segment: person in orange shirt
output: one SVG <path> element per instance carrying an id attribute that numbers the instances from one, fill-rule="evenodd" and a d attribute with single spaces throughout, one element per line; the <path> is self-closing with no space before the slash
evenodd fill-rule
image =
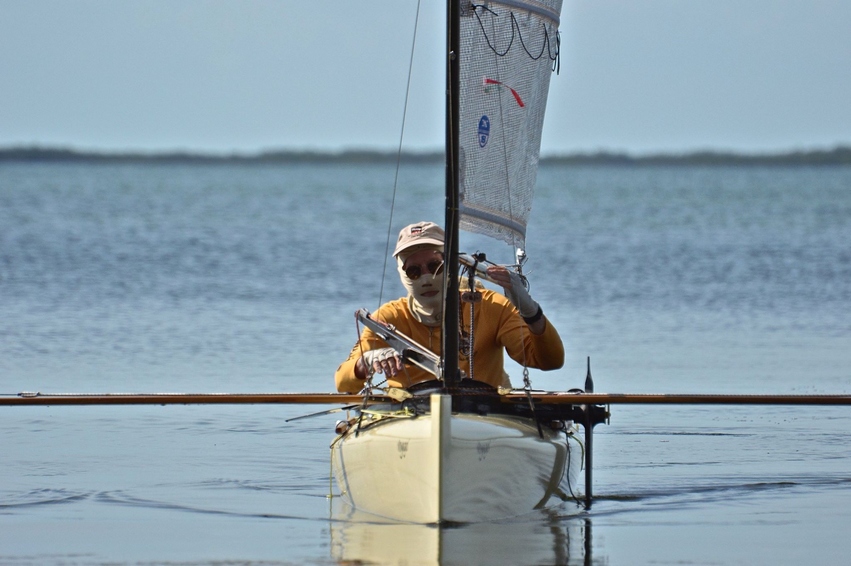
<path id="1" fill-rule="evenodd" d="M 503 368 L 504 352 L 521 365 L 546 370 L 558 369 L 564 364 L 564 348 L 558 333 L 526 290 L 518 274 L 502 266 L 492 265 L 487 268 L 488 277 L 505 289 L 505 296 L 483 287 L 477 289 L 482 298 L 473 305 L 473 351 L 471 368 L 468 344 L 461 347 L 459 354 L 459 368 L 469 377 L 496 387 L 511 385 Z M 394 252 L 401 280 L 407 291 L 407 296 L 384 304 L 371 317 L 392 325 L 399 331 L 436 354 L 440 355 L 443 296 L 444 231 L 433 222 L 421 222 L 404 227 L 400 232 Z M 397 352 L 367 328 L 362 333 L 347 359 L 339 366 L 335 374 L 337 391 L 355 393 L 361 390 L 368 376 L 373 373 L 385 373 L 388 386 L 404 388 L 436 377 L 424 370 L 403 362 Z M 463 303 L 460 320 L 462 340 L 470 335 L 470 309 Z"/>

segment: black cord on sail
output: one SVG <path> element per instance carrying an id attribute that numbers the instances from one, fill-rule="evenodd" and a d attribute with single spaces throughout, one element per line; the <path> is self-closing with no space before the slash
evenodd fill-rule
<path id="1" fill-rule="evenodd" d="M 497 17 L 502 15 L 490 7 L 483 5 L 472 4 L 471 8 L 477 19 L 487 43 L 491 50 L 500 57 L 507 55 L 516 39 L 520 42 L 523 49 L 532 60 L 536 61 L 545 55 L 551 60 L 553 71 L 558 72 L 560 68 L 560 33 L 555 32 L 554 46 L 547 27 L 542 25 L 543 40 L 537 54 L 531 51 L 523 35 L 522 30 L 513 11 L 508 13 L 511 20 L 511 34 L 504 48 L 498 47 L 489 35 L 481 16 L 481 12 L 486 11 Z M 553 17 L 548 12 L 544 12 L 549 17 Z"/>

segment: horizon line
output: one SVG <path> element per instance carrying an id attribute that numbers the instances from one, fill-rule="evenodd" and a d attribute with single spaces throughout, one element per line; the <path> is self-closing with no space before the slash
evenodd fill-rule
<path id="1" fill-rule="evenodd" d="M 385 163 L 399 161 L 407 163 L 442 163 L 445 154 L 443 150 L 420 150 L 342 149 L 275 149 L 247 152 L 217 152 L 198 150 L 86 150 L 65 146 L 18 145 L 0 147 L 0 162 L 81 162 L 104 163 L 270 163 Z M 541 164 L 598 164 L 602 165 L 679 164 L 709 165 L 718 164 L 851 165 L 851 145 L 838 144 L 829 149 L 807 149 L 749 152 L 732 150 L 710 149 L 640 153 L 614 150 L 579 151 L 543 154 L 539 159 Z"/>

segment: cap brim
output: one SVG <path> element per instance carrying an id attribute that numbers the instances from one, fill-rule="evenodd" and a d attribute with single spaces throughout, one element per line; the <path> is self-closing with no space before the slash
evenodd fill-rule
<path id="1" fill-rule="evenodd" d="M 400 253 L 415 247 L 427 245 L 437 246 L 443 249 L 444 245 L 444 241 L 433 238 L 424 237 L 412 242 L 410 242 L 402 246 L 397 248 L 394 252 L 394 257 L 398 257 Z"/>

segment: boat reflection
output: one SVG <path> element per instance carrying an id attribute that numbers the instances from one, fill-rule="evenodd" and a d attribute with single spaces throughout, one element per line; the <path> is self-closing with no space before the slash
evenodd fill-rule
<path id="1" fill-rule="evenodd" d="M 340 502 L 339 508 L 333 509 L 330 526 L 331 556 L 340 565 L 367 565 L 371 564 L 416 566 L 435 565 L 492 565 L 496 564 L 529 565 L 551 564 L 556 565 L 591 565 L 591 518 L 547 511 L 511 521 L 451 526 L 440 526 L 382 522 L 380 518 L 359 512 Z"/>

